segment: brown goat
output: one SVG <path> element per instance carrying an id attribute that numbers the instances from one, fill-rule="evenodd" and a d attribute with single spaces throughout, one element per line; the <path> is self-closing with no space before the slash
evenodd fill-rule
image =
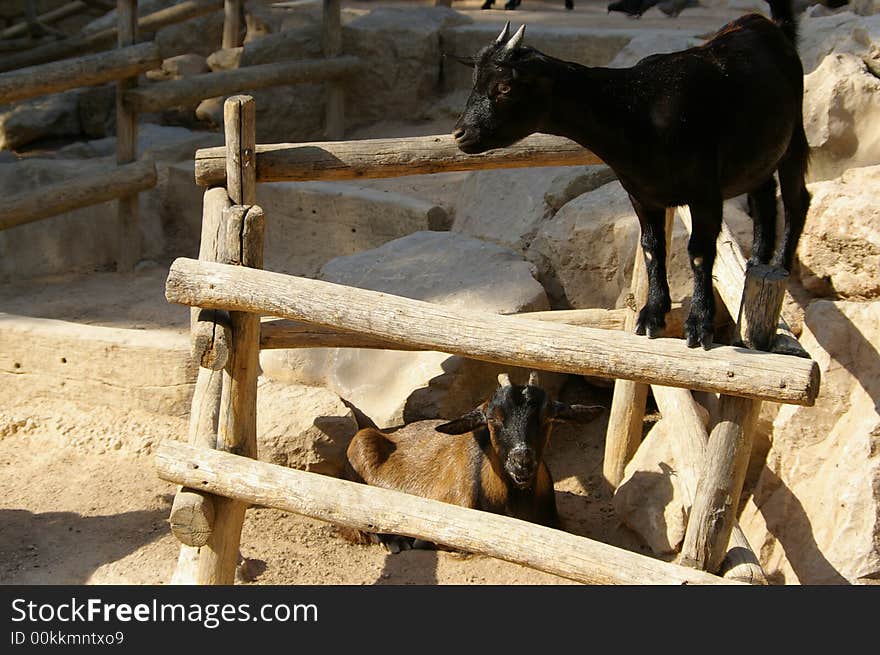
<path id="1" fill-rule="evenodd" d="M 390 433 L 371 428 L 362 429 L 354 437 L 347 450 L 351 479 L 375 486 L 392 489 L 456 505 L 510 516 L 554 527 L 559 525 L 552 477 L 543 457 L 554 421 L 588 422 L 604 409 L 597 406 L 570 405 L 550 400 L 532 372 L 527 385 L 513 385 L 506 374 L 499 375 L 499 386 L 490 399 L 462 417 L 449 422 L 434 420 L 412 423 Z M 391 535 L 375 535 L 391 552 L 425 543 Z"/>

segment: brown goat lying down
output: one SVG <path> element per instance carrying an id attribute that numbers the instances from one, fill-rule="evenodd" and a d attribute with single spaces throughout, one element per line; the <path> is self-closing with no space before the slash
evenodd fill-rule
<path id="1" fill-rule="evenodd" d="M 554 527 L 559 524 L 552 476 L 543 458 L 554 421 L 589 422 L 604 409 L 598 406 L 569 405 L 549 399 L 533 371 L 527 385 L 512 384 L 506 374 L 499 375 L 499 386 L 490 399 L 462 417 L 449 422 L 434 420 L 415 422 L 387 434 L 373 428 L 362 429 L 354 437 L 347 450 L 351 479 L 375 486 L 392 489 L 456 505 L 505 515 Z M 415 546 L 425 546 L 424 542 L 394 535 L 374 535 L 392 552 Z"/>

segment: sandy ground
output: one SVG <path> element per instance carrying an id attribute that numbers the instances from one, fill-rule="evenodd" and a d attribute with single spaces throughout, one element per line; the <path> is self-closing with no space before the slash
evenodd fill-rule
<path id="1" fill-rule="evenodd" d="M 0 421 L 0 584 L 164 584 L 170 580 L 179 548 L 166 522 L 176 487 L 155 476 L 151 450 L 164 438 L 178 438 L 186 433 L 186 420 L 135 412 L 119 413 L 108 407 L 86 406 L 37 394 L 3 403 Z M 555 584 L 569 581 L 487 557 L 436 551 L 411 551 L 391 556 L 380 546 L 355 545 L 339 537 L 332 525 L 265 507 L 248 512 L 242 539 L 242 552 L 259 584 Z M 568 531 L 645 553 L 629 530 L 619 525 L 601 481 L 601 461 L 607 413 L 586 427 L 561 426 L 554 434 L 548 462 L 556 480 L 557 504 Z M 609 403 L 609 392 L 572 379 L 562 395 L 569 401 Z"/>

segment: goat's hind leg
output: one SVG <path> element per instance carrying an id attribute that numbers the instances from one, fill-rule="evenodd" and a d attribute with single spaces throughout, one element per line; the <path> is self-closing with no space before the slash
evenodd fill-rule
<path id="1" fill-rule="evenodd" d="M 780 245 L 771 263 L 775 266 L 781 266 L 790 272 L 793 266 L 796 249 L 804 227 L 811 200 L 811 196 L 806 187 L 805 178 L 809 156 L 809 147 L 802 128 L 796 131 L 788 150 L 779 165 L 778 171 L 784 211 L 784 229 Z"/>
<path id="2" fill-rule="evenodd" d="M 706 350 L 711 346 L 714 338 L 714 324 L 715 306 L 712 281 L 712 274 L 716 252 L 716 242 L 721 226 L 723 214 L 723 205 L 719 194 L 717 199 L 710 201 L 694 202 L 689 205 L 692 215 L 692 232 L 688 245 L 688 251 L 694 282 L 694 288 L 691 305 L 685 324 L 685 336 L 688 347 L 693 348 L 701 344 Z"/>
<path id="3" fill-rule="evenodd" d="M 753 191 L 748 194 L 749 213 L 753 221 L 753 238 L 751 255 L 748 261 L 748 266 L 769 263 L 775 249 L 777 208 L 776 203 L 776 191 L 777 187 L 775 178 L 772 176 Z"/>
<path id="4" fill-rule="evenodd" d="M 636 325 L 636 334 L 643 335 L 653 338 L 661 336 L 665 327 L 665 315 L 672 309 L 666 271 L 665 209 L 647 209 L 631 196 L 632 203 L 640 222 L 642 247 L 648 281 L 647 301 L 639 313 Z"/>

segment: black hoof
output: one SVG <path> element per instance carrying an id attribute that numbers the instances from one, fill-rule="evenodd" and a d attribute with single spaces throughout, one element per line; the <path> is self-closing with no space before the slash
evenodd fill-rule
<path id="1" fill-rule="evenodd" d="M 662 336 L 665 328 L 665 312 L 660 312 L 645 305 L 640 312 L 636 324 L 635 334 L 642 336 L 646 335 L 650 338 L 656 338 Z"/>
<path id="2" fill-rule="evenodd" d="M 685 335 L 687 346 L 692 349 L 701 346 L 707 350 L 712 346 L 714 338 L 713 327 L 709 325 L 697 323 L 692 323 L 688 321 L 685 326 Z"/>

